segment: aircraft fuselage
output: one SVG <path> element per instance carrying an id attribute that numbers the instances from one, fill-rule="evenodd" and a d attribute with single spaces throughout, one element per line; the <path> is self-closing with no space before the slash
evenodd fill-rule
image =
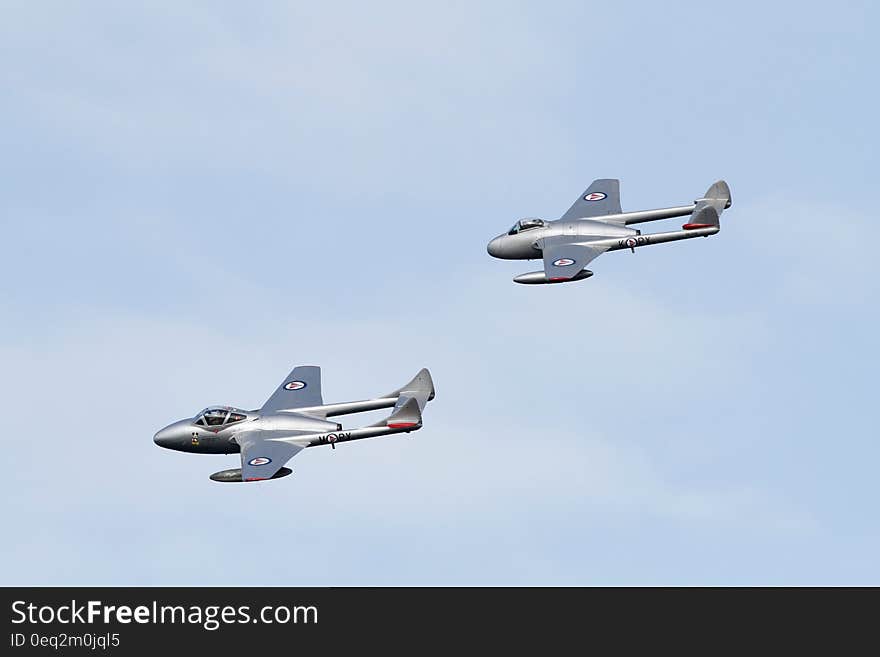
<path id="1" fill-rule="evenodd" d="M 277 435 L 287 437 L 299 435 L 307 436 L 337 432 L 343 428 L 341 424 L 293 413 L 275 414 L 265 416 L 241 411 L 241 415 L 246 415 L 245 419 L 229 424 L 217 426 L 207 426 L 196 424 L 194 418 L 177 421 L 165 427 L 155 434 L 154 441 L 159 446 L 177 451 L 206 454 L 227 454 L 240 452 L 240 447 L 234 436 L 244 431 L 259 431 L 267 438 Z M 314 441 L 308 440 L 307 446 Z"/>
<path id="2" fill-rule="evenodd" d="M 489 254 L 496 258 L 514 260 L 542 258 L 542 240 L 557 236 L 572 236 L 573 240 L 593 243 L 608 240 L 618 241 L 623 238 L 639 235 L 641 231 L 623 226 L 595 220 L 584 219 L 571 221 L 548 221 L 546 227 L 527 230 L 516 234 L 504 233 L 490 241 L 487 248 Z"/>

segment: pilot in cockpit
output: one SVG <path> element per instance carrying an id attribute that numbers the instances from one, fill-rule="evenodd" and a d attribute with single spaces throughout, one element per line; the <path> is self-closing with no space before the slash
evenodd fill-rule
<path id="1" fill-rule="evenodd" d="M 512 227 L 508 233 L 510 235 L 514 235 L 527 230 L 546 226 L 546 222 L 537 218 L 526 218 L 519 221 Z"/>
<path id="2" fill-rule="evenodd" d="M 209 408 L 201 412 L 197 417 L 195 421 L 195 425 L 206 426 L 220 426 L 226 424 L 231 424 L 246 419 L 246 415 L 228 410 L 223 408 Z"/>

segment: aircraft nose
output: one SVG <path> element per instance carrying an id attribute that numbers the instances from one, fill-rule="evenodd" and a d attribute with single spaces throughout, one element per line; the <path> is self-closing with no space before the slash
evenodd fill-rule
<path id="1" fill-rule="evenodd" d="M 167 442 L 167 433 L 165 429 L 162 429 L 155 434 L 153 440 L 155 444 L 161 447 L 165 447 Z"/>
<path id="2" fill-rule="evenodd" d="M 162 429 L 155 434 L 153 439 L 155 444 L 161 447 L 168 448 L 172 448 L 175 442 L 174 432 L 170 426 Z"/>
<path id="3" fill-rule="evenodd" d="M 487 246 L 487 251 L 491 256 L 496 257 L 502 257 L 502 236 L 498 236 L 490 241 Z"/>

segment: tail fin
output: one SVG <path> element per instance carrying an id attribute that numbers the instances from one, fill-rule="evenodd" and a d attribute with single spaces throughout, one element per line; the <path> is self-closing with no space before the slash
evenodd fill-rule
<path id="1" fill-rule="evenodd" d="M 719 180 L 711 185 L 701 200 L 714 201 L 724 201 L 723 207 L 719 208 L 719 215 L 721 210 L 729 208 L 732 204 L 731 199 L 731 194 L 728 184 L 723 180 Z"/>
<path id="2" fill-rule="evenodd" d="M 687 230 L 699 228 L 716 227 L 720 226 L 720 216 L 723 210 L 731 206 L 731 196 L 729 187 L 725 181 L 721 180 L 712 184 L 703 197 L 695 201 L 695 208 L 688 223 L 684 224 L 683 229 Z"/>
<path id="3" fill-rule="evenodd" d="M 384 420 L 372 426 L 386 426 L 392 429 L 400 429 L 413 430 L 421 427 L 422 421 L 421 413 L 428 401 L 432 400 L 435 394 L 433 381 L 429 371 L 423 368 L 412 380 L 402 387 L 384 397 L 397 397 L 397 401 L 390 416 Z"/>
<path id="4" fill-rule="evenodd" d="M 384 397 L 399 397 L 396 408 L 400 407 L 406 402 L 407 398 L 414 398 L 417 400 L 419 409 L 424 409 L 426 403 L 434 398 L 435 392 L 433 381 L 428 369 L 423 368 L 412 380 L 400 388 Z"/>
<path id="5" fill-rule="evenodd" d="M 402 404 L 399 402 L 394 411 L 384 422 L 386 426 L 392 429 L 399 429 L 418 428 L 422 423 L 421 410 L 417 399 L 413 397 L 401 397 L 401 400 L 405 400 Z"/>

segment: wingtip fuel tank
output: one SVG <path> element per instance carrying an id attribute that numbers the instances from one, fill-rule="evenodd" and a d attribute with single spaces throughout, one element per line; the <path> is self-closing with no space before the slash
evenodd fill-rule
<path id="1" fill-rule="evenodd" d="M 591 270 L 584 269 L 579 272 L 570 278 L 558 279 L 548 279 L 544 271 L 537 271 L 525 273 L 515 277 L 512 281 L 523 284 L 550 284 L 574 281 L 582 280 L 590 277 L 594 274 Z"/>
<path id="2" fill-rule="evenodd" d="M 221 482 L 225 483 L 230 482 L 242 482 L 242 471 L 239 467 L 235 469 L 230 469 L 217 472 L 210 475 L 210 479 L 216 482 Z M 266 479 L 278 479 L 292 474 L 292 470 L 286 467 L 282 467 L 272 476 Z"/>

